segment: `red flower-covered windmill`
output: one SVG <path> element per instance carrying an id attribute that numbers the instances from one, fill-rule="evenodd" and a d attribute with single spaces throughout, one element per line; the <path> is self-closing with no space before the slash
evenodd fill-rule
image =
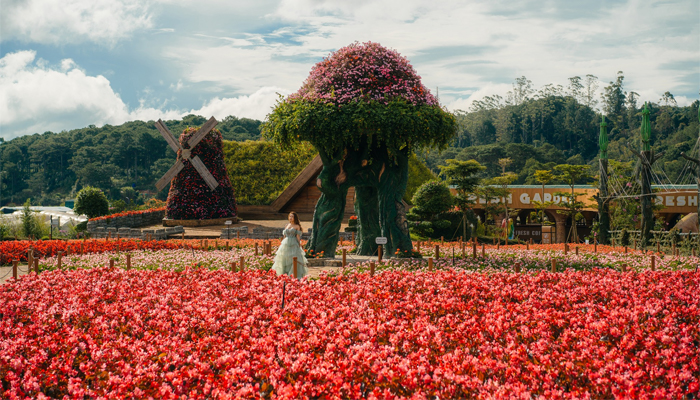
<path id="1" fill-rule="evenodd" d="M 178 154 L 177 160 L 167 173 L 155 184 L 159 191 L 172 182 L 167 202 L 167 220 L 198 220 L 235 219 L 237 215 L 237 209 L 233 190 L 229 180 L 223 154 L 221 133 L 215 127 L 218 122 L 213 116 L 200 129 L 190 128 L 185 129 L 177 142 L 161 119 L 156 123 L 156 127 L 172 149 Z"/>

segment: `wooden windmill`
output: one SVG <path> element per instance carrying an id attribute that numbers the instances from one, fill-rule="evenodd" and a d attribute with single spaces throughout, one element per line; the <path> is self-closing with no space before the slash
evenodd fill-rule
<path id="1" fill-rule="evenodd" d="M 176 177 L 185 166 L 184 160 L 191 162 L 194 167 L 212 191 L 217 188 L 219 184 L 198 156 L 190 157 L 191 150 L 219 123 L 213 116 L 187 141 L 188 148 L 183 148 L 160 119 L 155 123 L 156 127 L 169 145 L 176 153 L 179 151 L 181 156 L 176 162 L 156 184 L 157 191 L 162 190 L 172 179 Z"/>

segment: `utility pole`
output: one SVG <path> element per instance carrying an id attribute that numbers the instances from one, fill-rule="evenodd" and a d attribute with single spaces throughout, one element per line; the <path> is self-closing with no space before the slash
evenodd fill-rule
<path id="1" fill-rule="evenodd" d="M 607 183 L 608 177 L 608 158 L 607 153 L 608 141 L 607 126 L 604 115 L 600 125 L 599 144 L 599 192 L 597 196 L 599 223 L 599 242 L 602 244 L 608 244 L 609 240 L 609 228 L 610 230 L 608 187 Z"/>
<path id="2" fill-rule="evenodd" d="M 641 191 L 641 198 L 642 218 L 641 225 L 642 247 L 646 247 L 651 237 L 651 231 L 654 224 L 652 208 L 651 174 L 652 166 L 657 160 L 663 156 L 663 152 L 657 154 L 652 150 L 650 145 L 651 131 L 649 116 L 650 112 L 646 102 L 642 111 L 642 122 L 640 130 L 642 139 L 642 148 L 641 152 L 631 151 L 640 159 Z"/>

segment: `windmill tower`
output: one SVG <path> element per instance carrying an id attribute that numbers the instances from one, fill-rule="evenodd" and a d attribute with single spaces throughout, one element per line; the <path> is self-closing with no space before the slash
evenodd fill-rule
<path id="1" fill-rule="evenodd" d="M 166 225 L 180 224 L 188 226 L 201 225 L 223 224 L 225 220 L 235 220 L 237 216 L 237 208 L 233 191 L 227 173 L 223 154 L 221 133 L 213 127 L 218 123 L 213 116 L 200 129 L 186 128 L 177 141 L 160 119 L 155 126 L 171 148 L 178 155 L 175 163 L 155 185 L 159 191 L 171 183 L 167 202 Z"/>

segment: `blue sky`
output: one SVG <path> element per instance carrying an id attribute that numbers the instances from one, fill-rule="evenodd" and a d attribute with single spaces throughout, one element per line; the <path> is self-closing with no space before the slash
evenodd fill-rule
<path id="1" fill-rule="evenodd" d="M 440 101 L 451 110 L 468 109 L 471 102 L 487 95 L 506 95 L 516 77 L 526 75 L 536 89 L 550 83 L 567 86 L 569 76 L 597 75 L 599 92 L 623 70 L 626 90 L 639 93 L 642 101 L 657 101 L 665 91 L 670 91 L 681 106 L 697 100 L 700 87 L 700 3 L 696 0 L 565 1 L 497 0 L 484 1 L 364 0 L 283 0 L 279 1 L 178 0 L 0 0 L 0 137 L 7 139 L 27 134 L 74 129 L 90 125 L 117 124 L 136 119 L 177 118 L 190 113 L 222 118 L 228 115 L 264 119 L 279 96 L 298 90 L 314 63 L 351 42 L 375 41 L 408 57 L 428 88 L 439 91 Z"/>

